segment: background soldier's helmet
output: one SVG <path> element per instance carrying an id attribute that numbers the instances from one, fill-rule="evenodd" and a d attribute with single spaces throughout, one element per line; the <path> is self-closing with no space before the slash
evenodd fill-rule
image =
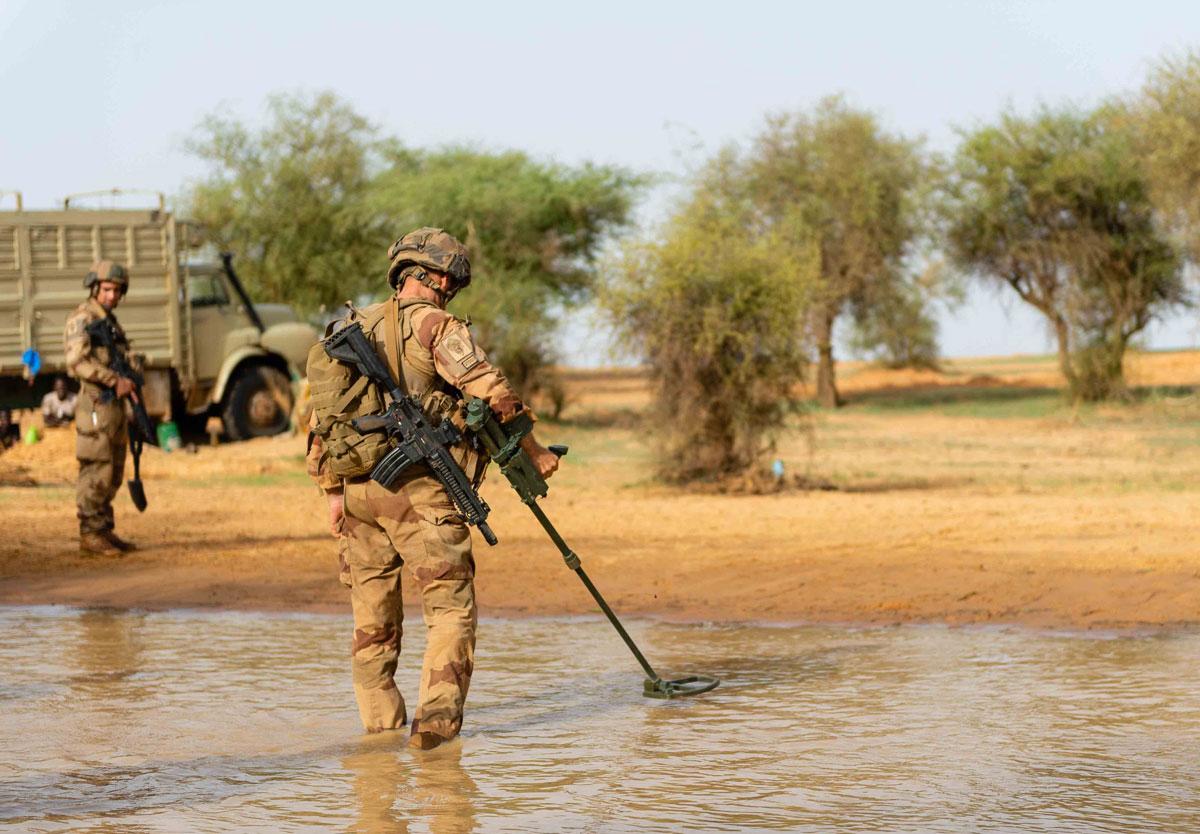
<path id="1" fill-rule="evenodd" d="M 454 291 L 460 290 L 470 284 L 471 272 L 468 249 L 451 235 L 439 228 L 423 227 L 401 237 L 388 250 L 389 262 L 388 281 L 393 289 L 397 287 L 402 272 L 409 266 L 420 266 L 448 274 L 455 282 Z"/>
<path id="2" fill-rule="evenodd" d="M 121 288 L 122 296 L 128 291 L 129 285 L 128 271 L 120 264 L 109 260 L 102 260 L 94 263 L 84 280 L 84 288 L 94 291 L 100 282 L 106 281 L 118 284 Z"/>

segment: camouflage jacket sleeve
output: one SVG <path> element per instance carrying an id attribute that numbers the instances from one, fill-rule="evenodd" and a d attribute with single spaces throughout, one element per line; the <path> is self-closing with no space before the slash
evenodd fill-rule
<path id="1" fill-rule="evenodd" d="M 465 322 L 442 310 L 433 310 L 415 323 L 415 334 L 421 345 L 432 353 L 437 374 L 460 390 L 464 395 L 478 397 L 488 403 L 502 421 L 507 421 L 523 411 L 535 419 L 500 369 L 489 362 L 485 353 L 478 347 Z"/>
<path id="2" fill-rule="evenodd" d="M 330 472 L 328 466 L 328 460 L 324 453 L 321 437 L 315 433 L 310 424 L 309 444 L 306 456 L 306 468 L 309 475 L 323 492 L 340 492 L 343 486 L 340 478 Z M 314 413 L 311 423 L 315 425 L 316 419 Z"/>
<path id="3" fill-rule="evenodd" d="M 86 328 L 92 319 L 86 309 L 80 309 L 71 315 L 66 322 L 64 340 L 66 363 L 69 374 L 78 379 L 110 387 L 116 384 L 118 375 L 105 364 L 98 361 L 94 354 Z"/>

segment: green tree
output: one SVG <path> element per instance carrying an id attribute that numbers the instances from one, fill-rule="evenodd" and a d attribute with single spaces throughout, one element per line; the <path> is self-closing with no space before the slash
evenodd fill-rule
<path id="1" fill-rule="evenodd" d="M 336 305 L 363 292 L 370 274 L 382 271 L 387 237 L 379 223 L 363 222 L 362 202 L 370 182 L 376 142 L 373 125 L 329 91 L 313 95 L 276 94 L 268 98 L 266 126 L 256 129 L 228 115 L 213 112 L 202 121 L 186 147 L 209 164 L 209 174 L 189 188 L 184 201 L 187 217 L 201 224 L 210 243 L 238 254 L 239 273 L 258 300 L 290 302 L 305 312 Z"/>
<path id="2" fill-rule="evenodd" d="M 806 234 L 815 234 L 819 248 L 822 289 L 812 309 L 812 332 L 818 355 L 816 388 L 818 402 L 827 408 L 840 404 L 834 369 L 834 323 L 848 309 L 868 318 L 877 307 L 890 303 L 901 294 L 897 285 L 906 281 L 905 262 L 922 229 L 921 200 L 931 169 L 918 143 L 886 132 L 875 115 L 849 107 L 841 97 L 822 100 L 811 112 L 771 117 L 745 161 L 752 198 L 769 222 L 797 215 Z"/>
<path id="3" fill-rule="evenodd" d="M 384 217 L 396 236 L 420 225 L 440 226 L 464 241 L 471 249 L 474 279 L 469 290 L 453 302 L 459 310 L 468 311 L 491 355 L 527 396 L 542 390 L 561 403 L 550 365 L 556 358 L 555 315 L 564 307 L 587 300 L 595 289 L 597 259 L 606 240 L 626 226 L 643 179 L 619 168 L 587 164 L 572 167 L 539 162 L 518 151 L 494 153 L 463 147 L 416 151 L 393 146 L 388 155 L 388 166 L 373 180 L 368 210 L 372 216 Z"/>
<path id="4" fill-rule="evenodd" d="M 1179 256 L 1156 228 L 1145 178 L 1128 134 L 1106 113 L 1088 113 L 1071 107 L 1041 110 L 1027 119 L 1008 111 L 997 123 L 966 134 L 956 154 L 947 227 L 947 244 L 952 260 L 963 270 L 1011 289 L 1046 317 L 1057 339 L 1060 367 L 1073 397 L 1092 400 L 1119 395 L 1124 389 L 1122 361 L 1130 340 L 1164 310 L 1186 302 Z"/>
<path id="5" fill-rule="evenodd" d="M 713 481 L 753 472 L 770 449 L 795 401 L 796 386 L 805 368 L 804 320 L 819 282 L 817 243 L 790 219 L 787 223 L 766 222 L 746 195 L 742 174 L 731 151 L 715 159 L 700 176 L 691 197 L 666 224 L 660 239 L 628 246 L 624 260 L 602 300 L 623 340 L 645 360 L 652 374 L 655 410 L 652 424 L 661 446 L 657 474 L 669 482 Z"/>
<path id="6" fill-rule="evenodd" d="M 1162 60 L 1153 68 L 1139 93 L 1120 105 L 1117 114 L 1134 133 L 1140 158 L 1144 163 L 1155 204 L 1165 225 L 1184 243 L 1193 262 L 1200 262 L 1200 52 L 1192 50 L 1180 56 Z"/>
<path id="7" fill-rule="evenodd" d="M 892 369 L 907 368 L 935 369 L 939 366 L 938 325 L 929 302 L 932 292 L 922 282 L 899 280 L 878 288 L 868 303 L 857 302 L 852 305 L 854 326 L 851 341 L 852 348 Z"/>

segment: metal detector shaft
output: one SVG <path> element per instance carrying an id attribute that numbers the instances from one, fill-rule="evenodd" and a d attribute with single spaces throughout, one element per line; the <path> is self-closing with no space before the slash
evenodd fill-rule
<path id="1" fill-rule="evenodd" d="M 693 675 L 672 680 L 662 680 L 654 670 L 581 566 L 580 558 L 567 544 L 538 504 L 537 499 L 548 495 L 548 485 L 522 446 L 522 440 L 532 432 L 533 420 L 527 413 L 519 413 L 502 425 L 486 402 L 472 397 L 466 407 L 466 425 L 540 523 L 560 552 L 567 566 L 578 576 L 642 668 L 647 678 L 644 682 L 643 693 L 647 697 L 665 699 L 695 695 L 710 691 L 719 685 L 719 679 L 705 675 Z M 567 453 L 567 446 L 547 446 L 550 452 L 560 457 Z"/>
<path id="2" fill-rule="evenodd" d="M 568 568 L 576 573 L 641 666 L 649 679 L 657 681 L 659 677 L 622 625 L 618 618 L 586 573 L 582 567 L 580 558 L 566 543 L 536 501 L 528 501 L 528 506 L 560 551 Z"/>

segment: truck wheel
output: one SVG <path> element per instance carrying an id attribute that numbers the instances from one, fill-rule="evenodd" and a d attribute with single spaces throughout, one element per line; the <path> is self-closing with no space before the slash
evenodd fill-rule
<path id="1" fill-rule="evenodd" d="M 247 368 L 238 373 L 228 393 L 222 415 L 226 434 L 233 440 L 243 440 L 251 438 L 278 434 L 289 428 L 293 399 L 292 390 L 288 378 L 277 369 L 261 365 Z"/>

